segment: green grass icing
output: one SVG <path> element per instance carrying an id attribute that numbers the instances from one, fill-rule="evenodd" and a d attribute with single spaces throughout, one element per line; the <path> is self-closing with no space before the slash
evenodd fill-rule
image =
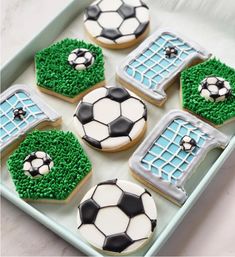
<path id="1" fill-rule="evenodd" d="M 182 103 L 184 108 L 189 110 L 207 120 L 217 125 L 221 125 L 226 121 L 235 117 L 235 69 L 227 66 L 216 59 L 211 59 L 198 65 L 192 67 L 186 70 L 181 73 L 182 99 Z M 220 102 L 213 102 L 207 101 L 202 97 L 201 97 L 199 92 L 198 87 L 202 80 L 208 76 L 214 76 L 221 77 L 228 81 L 232 89 L 232 95 L 227 100 Z"/>
<path id="2" fill-rule="evenodd" d="M 34 200 L 41 199 L 61 200 L 65 200 L 76 187 L 79 183 L 91 170 L 91 164 L 87 156 L 76 137 L 70 132 L 65 132 L 56 130 L 40 131 L 37 130 L 27 135 L 26 139 L 21 143 L 19 147 L 9 158 L 7 163 L 10 174 L 16 187 L 16 190 L 21 198 Z M 54 165 L 50 172 L 42 177 L 33 179 L 30 177 L 24 174 L 23 167 L 25 157 L 34 151 L 43 151 L 49 154 L 53 161 Z"/>
<path id="3" fill-rule="evenodd" d="M 104 80 L 104 61 L 102 52 L 101 48 L 92 44 L 87 43 L 81 40 L 67 38 L 48 47 L 36 53 L 35 57 L 36 75 L 37 85 L 67 97 L 73 98 L 94 85 Z M 87 69 L 82 71 L 78 71 L 72 67 L 68 62 L 68 57 L 71 52 L 77 48 L 85 48 L 91 51 L 95 56 L 95 61 L 93 65 Z"/>

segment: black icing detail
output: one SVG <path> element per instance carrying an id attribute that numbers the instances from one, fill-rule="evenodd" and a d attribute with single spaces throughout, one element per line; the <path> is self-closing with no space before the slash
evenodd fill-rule
<path id="1" fill-rule="evenodd" d="M 92 20 L 96 21 L 98 18 L 101 12 L 101 11 L 98 5 L 90 5 L 86 10 L 87 20 Z"/>
<path id="2" fill-rule="evenodd" d="M 144 120 L 147 121 L 147 108 L 145 104 L 143 102 L 144 107 L 144 111 L 143 116 Z"/>
<path id="3" fill-rule="evenodd" d="M 150 8 L 146 5 L 147 4 L 142 1 L 139 1 L 141 2 L 141 6 L 146 8 L 148 9 Z"/>
<path id="4" fill-rule="evenodd" d="M 172 58 L 177 56 L 178 52 L 178 51 L 175 46 L 167 46 L 166 48 L 165 46 L 165 50 L 164 48 L 166 58 Z"/>
<path id="5" fill-rule="evenodd" d="M 23 120 L 26 115 L 26 111 L 22 108 L 24 107 L 20 107 L 13 109 L 13 111 L 14 119 L 18 119 Z"/>
<path id="6" fill-rule="evenodd" d="M 184 136 L 181 138 L 180 145 L 182 149 L 182 150 L 187 151 L 191 151 L 194 147 L 198 146 L 197 145 L 196 141 L 192 138 L 191 138 L 188 136 L 190 138 L 189 142 L 188 139 L 186 142 L 185 137 L 187 136 Z M 187 143 L 191 145 L 190 149 L 185 149 L 185 145 L 183 144 Z"/>
<path id="7" fill-rule="evenodd" d="M 149 195 L 150 196 L 152 196 L 150 192 L 146 189 L 145 188 L 145 193 Z"/>
<path id="8" fill-rule="evenodd" d="M 119 234 L 112 235 L 105 238 L 105 241 L 103 246 L 103 250 L 115 252 L 121 253 L 123 251 L 129 246 L 133 243 L 133 241 L 127 234 L 123 233 L 119 233 Z"/>
<path id="9" fill-rule="evenodd" d="M 135 15 L 135 7 L 127 4 L 123 4 L 118 10 L 118 13 L 124 18 L 122 19 L 126 19 L 130 18 L 135 17 L 136 13 Z"/>
<path id="10" fill-rule="evenodd" d="M 153 232 L 157 224 L 157 220 L 151 220 L 151 231 Z"/>
<path id="11" fill-rule="evenodd" d="M 96 202 L 91 199 L 89 199 L 80 204 L 79 208 L 80 216 L 82 224 L 94 224 L 96 217 L 98 213 L 100 207 Z"/>
<path id="12" fill-rule="evenodd" d="M 111 137 L 128 136 L 134 124 L 133 122 L 126 118 L 122 116 L 120 116 L 120 117 L 111 122 L 108 126 L 109 128 L 109 134 Z"/>
<path id="13" fill-rule="evenodd" d="M 78 119 L 83 125 L 93 120 L 93 105 L 89 103 L 82 102 L 78 107 L 76 111 L 75 115 Z"/>
<path id="14" fill-rule="evenodd" d="M 89 137 L 90 136 L 85 135 L 83 138 L 87 143 L 94 147 L 98 149 L 102 149 L 101 143 L 93 138 Z"/>
<path id="15" fill-rule="evenodd" d="M 115 40 L 122 36 L 122 35 L 118 29 L 109 29 L 103 28 L 100 35 L 101 37 L 105 37 L 106 38 L 114 41 Z"/>
<path id="16" fill-rule="evenodd" d="M 97 185 L 97 186 L 104 185 L 116 185 L 117 179 L 112 179 L 114 180 L 109 180 L 102 182 L 98 184 Z"/>
<path id="17" fill-rule="evenodd" d="M 131 218 L 137 215 L 145 213 L 144 212 L 144 207 L 141 198 L 133 194 L 131 194 L 126 192 L 125 191 L 119 201 L 118 205 L 117 206 L 126 214 Z"/>
<path id="18" fill-rule="evenodd" d="M 137 28 L 134 33 L 136 37 L 136 38 L 143 34 L 147 28 L 149 24 L 149 22 L 145 22 L 147 23 L 141 23 Z"/>
<path id="19" fill-rule="evenodd" d="M 220 89 L 224 87 L 224 81 L 218 80 L 217 79 L 216 86 Z"/>
<path id="20" fill-rule="evenodd" d="M 109 89 L 108 87 L 108 92 L 106 97 L 111 99 L 120 103 L 128 99 L 129 97 L 130 99 L 130 96 L 127 90 L 121 87 L 110 87 Z"/>

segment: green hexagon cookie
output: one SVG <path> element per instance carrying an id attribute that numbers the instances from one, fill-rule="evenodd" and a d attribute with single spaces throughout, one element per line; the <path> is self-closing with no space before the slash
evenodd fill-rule
<path id="1" fill-rule="evenodd" d="M 183 108 L 197 115 L 211 123 L 217 126 L 229 121 L 230 120 L 235 118 L 235 69 L 227 66 L 216 59 L 210 59 L 210 60 L 192 67 L 186 70 L 181 73 L 181 86 L 182 102 Z"/>
<path id="2" fill-rule="evenodd" d="M 81 40 L 67 38 L 48 47 L 36 53 L 35 57 L 36 77 L 37 85 L 42 92 L 53 95 L 60 98 L 73 103 L 77 101 L 86 93 L 94 88 L 104 84 L 104 60 L 101 47 L 99 47 Z"/>
<path id="3" fill-rule="evenodd" d="M 65 202 L 69 200 L 80 184 L 91 171 L 91 164 L 87 156 L 76 137 L 70 132 L 65 132 L 56 130 L 38 131 L 36 130 L 28 135 L 18 148 L 9 158 L 7 163 L 8 169 L 15 185 L 17 191 L 20 197 L 25 200 L 34 200 L 46 202 Z"/>

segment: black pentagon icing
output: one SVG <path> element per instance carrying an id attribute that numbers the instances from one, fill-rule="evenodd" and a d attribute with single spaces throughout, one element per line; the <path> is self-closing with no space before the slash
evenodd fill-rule
<path id="1" fill-rule="evenodd" d="M 93 120 L 93 105 L 89 103 L 82 102 L 78 107 L 76 111 L 75 115 L 82 124 L 85 124 Z"/>
<path id="2" fill-rule="evenodd" d="M 127 4 L 123 4 L 118 10 L 118 13 L 125 19 L 132 18 L 130 17 L 135 17 L 135 7 Z"/>
<path id="3" fill-rule="evenodd" d="M 151 231 L 153 232 L 157 224 L 157 220 L 155 219 L 156 220 L 151 220 Z"/>
<path id="4" fill-rule="evenodd" d="M 25 162 L 28 161 L 26 162 L 30 162 L 37 158 L 35 154 L 35 152 L 33 152 L 28 156 L 26 157 Z"/>
<path id="5" fill-rule="evenodd" d="M 190 143 L 192 146 L 196 146 L 197 145 L 195 140 L 192 138 L 191 137 Z"/>
<path id="6" fill-rule="evenodd" d="M 207 89 L 208 85 L 208 84 L 205 80 L 203 83 L 202 81 L 201 87 L 202 85 L 202 89 Z"/>
<path id="7" fill-rule="evenodd" d="M 142 214 L 144 213 L 144 209 L 143 205 L 142 200 L 141 198 L 133 194 L 132 194 L 125 192 L 124 192 L 118 204 L 118 207 L 127 215 L 131 218 L 137 215 Z"/>
<path id="8" fill-rule="evenodd" d="M 145 22 L 147 23 L 141 23 L 137 28 L 134 33 L 136 37 L 136 38 L 143 34 L 147 28 L 149 24 L 149 22 Z"/>
<path id="9" fill-rule="evenodd" d="M 79 208 L 80 216 L 82 224 L 92 224 L 94 223 L 100 207 L 99 206 L 96 202 L 91 199 L 89 199 L 80 204 Z"/>
<path id="10" fill-rule="evenodd" d="M 95 22 L 98 18 L 101 12 L 101 11 L 98 5 L 93 5 L 89 6 L 86 10 L 87 20 L 95 20 Z"/>
<path id="11" fill-rule="evenodd" d="M 132 240 L 127 234 L 123 233 L 118 233 L 120 234 L 116 234 L 106 237 L 103 247 L 103 250 L 114 252 L 116 252 L 120 253 L 126 249 L 129 246 L 134 242 Z"/>
<path id="12" fill-rule="evenodd" d="M 109 128 L 109 133 L 111 137 L 128 136 L 134 124 L 133 122 L 126 118 L 122 116 L 120 116 L 120 117 L 111 122 L 108 126 Z"/>
<path id="13" fill-rule="evenodd" d="M 30 175 L 33 177 L 34 177 L 38 175 L 42 175 L 40 174 L 39 173 L 38 168 L 33 168 L 33 169 L 29 171 Z"/>
<path id="14" fill-rule="evenodd" d="M 224 81 L 218 80 L 217 79 L 216 86 L 220 89 L 224 87 Z"/>
<path id="15" fill-rule="evenodd" d="M 118 29 L 109 29 L 103 28 L 101 33 L 100 36 L 114 41 L 120 37 L 122 36 L 122 35 Z"/>
<path id="16" fill-rule="evenodd" d="M 107 95 L 106 97 L 118 102 L 120 102 L 120 103 L 126 100 L 131 97 L 126 89 L 121 87 L 111 87 L 109 88 L 108 89 Z"/>
<path id="17" fill-rule="evenodd" d="M 98 186 L 103 185 L 116 185 L 117 179 L 112 179 L 114 180 L 109 180 L 99 183 Z"/>
<path id="18" fill-rule="evenodd" d="M 89 137 L 90 136 L 85 135 L 83 138 L 87 143 L 94 147 L 98 149 L 102 149 L 101 143 L 93 138 Z"/>

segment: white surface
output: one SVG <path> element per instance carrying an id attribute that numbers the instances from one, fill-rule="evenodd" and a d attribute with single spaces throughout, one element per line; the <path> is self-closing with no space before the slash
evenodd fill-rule
<path id="1" fill-rule="evenodd" d="M 161 250 L 160 255 L 235 255 L 235 247 L 234 243 L 235 233 L 235 209 L 234 205 L 235 191 L 235 175 L 234 171 L 235 163 L 235 152 L 226 163 L 193 208 L 167 243 Z M 225 62 L 234 67 L 235 65 L 235 52 L 226 50 L 235 48 L 235 37 L 234 33 L 235 21 L 233 17 L 235 16 L 235 8 L 234 1 L 230 0 L 210 1 L 212 0 L 202 1 L 195 0 L 191 1 L 179 1 L 174 0 L 166 2 L 167 1 L 158 2 L 159 7 L 159 11 L 158 15 L 152 14 L 152 16 L 158 20 L 160 25 L 165 25 L 172 26 L 184 33 L 193 34 L 199 43 L 211 49 L 214 54 L 222 58 Z M 34 255 L 50 255 L 57 256 L 82 255 L 78 251 L 28 216 L 9 203 L 5 199 L 2 202 L 2 255 L 15 255 L 19 256 Z M 66 2 L 66 0 L 57 0 L 55 5 L 53 0 L 43 0 L 39 1 L 27 0 L 3 0 L 2 17 L 2 63 L 15 54 L 16 50 L 20 49 L 40 28 L 48 22 L 51 18 Z M 182 9 L 188 9 L 188 15 L 182 13 Z M 168 110 L 171 99 L 169 99 L 169 104 L 163 108 Z M 193 13 L 197 11 L 201 10 L 201 15 Z M 111 60 L 106 60 L 108 66 Z M 195 22 L 195 15 L 198 21 L 199 22 Z M 105 53 L 110 52 L 107 49 Z"/>

